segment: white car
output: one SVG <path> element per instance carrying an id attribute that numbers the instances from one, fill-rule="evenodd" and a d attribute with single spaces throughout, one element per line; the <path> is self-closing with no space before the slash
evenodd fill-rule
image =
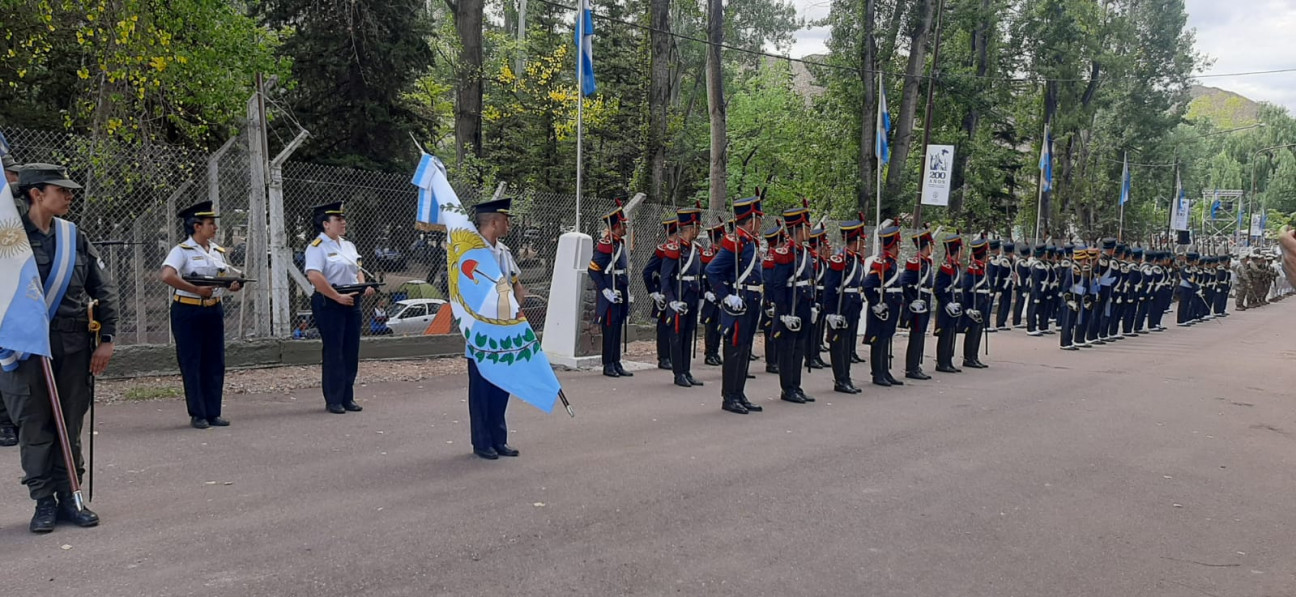
<path id="1" fill-rule="evenodd" d="M 393 307 L 386 325 L 397 335 L 422 335 L 446 301 L 442 299 L 419 298 L 398 301 Z"/>

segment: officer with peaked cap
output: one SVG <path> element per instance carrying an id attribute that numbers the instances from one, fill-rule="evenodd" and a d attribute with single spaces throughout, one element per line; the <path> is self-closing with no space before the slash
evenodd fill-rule
<path id="1" fill-rule="evenodd" d="M 932 310 L 936 307 L 933 288 L 934 282 L 934 268 L 931 256 L 933 237 L 930 230 L 924 230 L 911 237 L 917 251 L 916 255 L 906 261 L 905 270 L 900 281 L 904 288 L 904 296 L 909 316 L 909 333 L 905 364 L 905 378 L 926 380 L 931 378 L 921 369 L 928 325 Z"/>
<path id="2" fill-rule="evenodd" d="M 76 471 L 67 471 L 40 357 L 9 360 L 0 374 L 0 394 L 18 430 L 23 481 L 37 507 L 28 529 L 39 534 L 53 531 L 57 520 L 85 527 L 98 525 L 99 517 L 87 508 L 78 509 L 71 487 L 70 474 L 84 475 L 81 441 L 84 417 L 91 405 L 91 376 L 103 374 L 113 354 L 117 320 L 117 291 L 97 250 L 74 224 L 61 218 L 72 208 L 73 191 L 83 187 L 69 179 L 66 169 L 57 165 L 37 163 L 26 165 L 19 174 L 18 195 L 29 208 L 21 218 L 21 226 L 0 223 L 7 232 L 25 233 L 42 281 L 65 280 L 64 284 L 52 286 L 53 319 L 49 322 L 50 362 Z M 88 315 L 93 301 L 98 301 L 93 313 L 100 325 L 97 348 Z"/>
<path id="3" fill-rule="evenodd" d="M 628 220 L 619 201 L 617 207 L 601 216 L 606 228 L 600 240 L 596 245 L 593 257 L 588 267 L 589 276 L 594 280 L 599 292 L 596 313 L 596 321 L 602 333 L 602 354 L 603 374 L 610 377 L 633 376 L 621 363 L 622 336 L 630 305 L 628 257 L 624 238 L 628 230 Z"/>
<path id="4" fill-rule="evenodd" d="M 834 391 L 851 394 L 860 393 L 860 389 L 854 386 L 850 371 L 852 362 L 851 353 L 855 339 L 855 332 L 863 307 L 861 289 L 865 275 L 864 254 L 866 237 L 861 219 L 841 223 L 840 228 L 844 245 L 841 252 L 829 258 L 828 269 L 824 279 L 823 309 L 830 349 L 830 362 L 834 378 Z"/>
<path id="5" fill-rule="evenodd" d="M 675 385 L 683 387 L 702 386 L 704 382 L 694 379 L 691 373 L 691 361 L 690 344 L 695 336 L 698 315 L 697 308 L 701 296 L 702 266 L 700 258 L 701 249 L 695 242 L 700 230 L 701 207 L 696 206 L 677 209 L 676 219 L 679 229 L 676 239 L 664 245 L 659 274 L 662 292 L 667 306 L 665 318 L 668 335 L 671 365 Z"/>
<path id="6" fill-rule="evenodd" d="M 904 270 L 899 267 L 896 258 L 899 253 L 900 229 L 896 226 L 887 226 L 878 232 L 882 252 L 875 258 L 863 286 L 870 306 L 866 316 L 866 338 L 870 346 L 872 383 L 883 387 L 904 385 L 891 374 L 892 341 L 897 327 L 897 322 L 903 303 L 904 289 L 899 280 Z"/>
<path id="7" fill-rule="evenodd" d="M 364 410 L 354 400 L 354 384 L 358 371 L 361 313 L 358 292 L 341 293 L 337 288 L 366 283 L 361 258 L 353 243 L 345 239 L 347 224 L 343 203 L 339 201 L 315 206 L 312 210 L 312 221 L 319 235 L 306 247 L 304 271 L 315 290 L 311 297 L 312 314 L 320 335 L 322 347 L 322 391 L 328 413 L 342 414 Z M 371 296 L 375 291 L 372 287 L 364 289 L 363 296 Z"/>
<path id="8" fill-rule="evenodd" d="M 828 270 L 828 260 L 832 253 L 832 249 L 827 237 L 826 229 L 818 226 L 810 230 L 809 237 L 807 244 L 811 253 L 815 281 L 813 295 L 814 303 L 818 313 L 824 312 L 823 297 L 825 293 L 824 280 Z M 806 337 L 805 360 L 806 369 L 822 369 L 828 366 L 822 359 L 821 352 L 825 343 L 826 323 L 823 317 L 817 317 L 813 329 Z"/>
<path id="9" fill-rule="evenodd" d="M 1027 333 L 1031 336 L 1042 336 L 1047 326 L 1048 317 L 1046 311 L 1047 292 L 1048 288 L 1049 266 L 1046 260 L 1047 249 L 1046 245 L 1038 244 L 1032 249 L 1032 256 L 1028 263 L 1030 274 L 1029 282 L 1030 292 L 1026 309 L 1027 324 Z"/>
<path id="10" fill-rule="evenodd" d="M 739 414 L 761 411 L 763 407 L 750 403 L 744 392 L 750 360 L 750 355 L 759 315 L 762 289 L 758 237 L 762 222 L 761 199 L 757 196 L 734 201 L 734 232 L 723 239 L 721 249 L 707 267 L 706 274 L 711 292 L 716 295 L 721 311 L 721 334 L 723 355 L 721 392 L 723 410 Z"/>
<path id="11" fill-rule="evenodd" d="M 225 249 L 214 242 L 217 230 L 216 215 L 211 201 L 203 201 L 177 213 L 188 239 L 171 249 L 161 268 L 160 279 L 173 288 L 170 315 L 172 334 L 175 339 L 177 359 L 181 372 L 191 426 L 202 430 L 212 426 L 229 426 L 229 421 L 221 417 L 225 362 L 223 297 L 225 288 L 209 285 L 199 286 L 186 280 L 184 276 L 233 277 L 233 273 L 226 261 Z M 237 281 L 228 285 L 230 292 L 237 292 L 241 287 Z"/>
<path id="12" fill-rule="evenodd" d="M 644 285 L 652 302 L 650 314 L 656 323 L 655 328 L 656 352 L 659 369 L 671 370 L 670 330 L 668 310 L 660 279 L 661 265 L 667 245 L 675 241 L 678 234 L 678 219 L 673 215 L 661 222 L 665 240 L 656 247 L 653 253 L 644 265 L 641 274 Z"/>

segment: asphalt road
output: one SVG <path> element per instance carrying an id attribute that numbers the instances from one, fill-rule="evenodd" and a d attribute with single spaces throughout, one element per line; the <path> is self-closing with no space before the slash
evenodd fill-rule
<path id="1" fill-rule="evenodd" d="M 819 402 L 803 406 L 778 402 L 776 382 L 763 372 L 748 387 L 766 412 L 739 417 L 719 410 L 718 368 L 694 368 L 707 387 L 678 391 L 663 371 L 613 381 L 591 372 L 561 374 L 579 416 L 548 415 L 514 401 L 509 417 L 521 458 L 489 462 L 469 454 L 464 376 L 361 387 L 363 414 L 326 415 L 317 390 L 239 397 L 225 407 L 234 427 L 191 430 L 179 401 L 130 403 L 100 407 L 95 508 L 105 520 L 96 530 L 62 526 L 46 537 L 26 532 L 33 505 L 20 485 L 17 449 L 0 449 L 0 559 L 5 595 L 182 595 L 295 596 L 408 595 L 602 595 L 1223 596 L 1296 596 L 1296 416 L 1293 412 L 1295 300 L 1213 321 L 1075 354 L 1057 350 L 1057 335 L 1031 339 L 1020 332 L 991 334 L 990 368 L 851 396 L 832 393 L 830 375 L 816 371 L 804 384 Z"/>

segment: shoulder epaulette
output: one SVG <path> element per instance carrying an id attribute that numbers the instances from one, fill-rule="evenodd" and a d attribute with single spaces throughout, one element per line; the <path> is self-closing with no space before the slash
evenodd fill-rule
<path id="1" fill-rule="evenodd" d="M 835 271 L 844 271 L 846 266 L 846 259 L 841 255 L 834 255 L 828 258 L 828 263 L 830 268 Z"/>
<path id="2" fill-rule="evenodd" d="M 732 234 L 726 234 L 723 238 L 721 244 L 722 249 L 727 250 L 735 254 L 739 253 L 738 239 Z"/>
<path id="3" fill-rule="evenodd" d="M 678 260 L 680 259 L 681 253 L 680 245 L 673 242 L 671 242 L 658 247 L 661 252 L 661 257 Z"/>
<path id="4" fill-rule="evenodd" d="M 190 250 L 194 248 L 194 247 L 185 243 L 180 243 L 178 246 L 183 249 Z"/>
<path id="5" fill-rule="evenodd" d="M 782 247 L 776 247 L 771 252 L 771 257 L 774 262 L 778 264 L 788 264 L 793 262 L 796 258 L 796 254 L 786 246 Z"/>
<path id="6" fill-rule="evenodd" d="M 226 251 L 223 247 L 213 244 L 213 248 L 218 252 L 223 253 L 227 252 Z"/>
<path id="7" fill-rule="evenodd" d="M 946 262 L 941 265 L 941 272 L 948 275 L 952 275 L 958 272 L 956 267 L 950 263 Z"/>
<path id="8" fill-rule="evenodd" d="M 600 253 L 609 254 L 613 253 L 615 246 L 613 242 L 606 238 L 599 241 L 596 248 Z"/>
<path id="9" fill-rule="evenodd" d="M 880 273 L 885 273 L 889 268 L 889 264 L 887 260 L 883 259 L 878 259 L 873 262 L 872 267 L 873 272 Z"/>
<path id="10" fill-rule="evenodd" d="M 322 243 L 322 239 L 318 238 L 316 238 L 311 244 L 311 246 L 315 247 L 320 245 Z"/>
<path id="11" fill-rule="evenodd" d="M 921 271 L 921 261 L 916 258 L 911 258 L 906 261 L 906 271 Z"/>

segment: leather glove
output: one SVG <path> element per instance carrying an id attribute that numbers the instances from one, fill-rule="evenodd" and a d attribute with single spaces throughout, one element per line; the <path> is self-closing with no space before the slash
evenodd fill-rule
<path id="1" fill-rule="evenodd" d="M 784 315 L 779 317 L 779 320 L 783 323 L 784 327 L 790 331 L 799 331 L 801 328 L 801 318 L 793 315 Z"/>
<path id="2" fill-rule="evenodd" d="M 601 291 L 606 300 L 612 303 L 621 303 L 621 295 L 612 289 L 608 288 Z"/>
<path id="3" fill-rule="evenodd" d="M 847 320 L 843 315 L 829 314 L 826 317 L 826 322 L 829 327 L 836 330 L 847 328 Z"/>
<path id="4" fill-rule="evenodd" d="M 705 300 L 709 302 L 715 303 L 717 299 L 716 295 L 711 291 L 707 291 L 704 295 Z"/>
<path id="5" fill-rule="evenodd" d="M 820 312 L 819 308 L 816 306 L 811 306 L 811 315 L 810 320 L 812 324 L 817 323 Z"/>
<path id="6" fill-rule="evenodd" d="M 731 310 L 737 312 L 745 309 L 745 303 L 740 297 L 735 294 L 730 294 L 723 299 L 723 304 Z"/>
<path id="7" fill-rule="evenodd" d="M 682 315 L 688 313 L 688 306 L 686 302 L 680 301 L 673 301 L 669 303 L 670 309 Z"/>

